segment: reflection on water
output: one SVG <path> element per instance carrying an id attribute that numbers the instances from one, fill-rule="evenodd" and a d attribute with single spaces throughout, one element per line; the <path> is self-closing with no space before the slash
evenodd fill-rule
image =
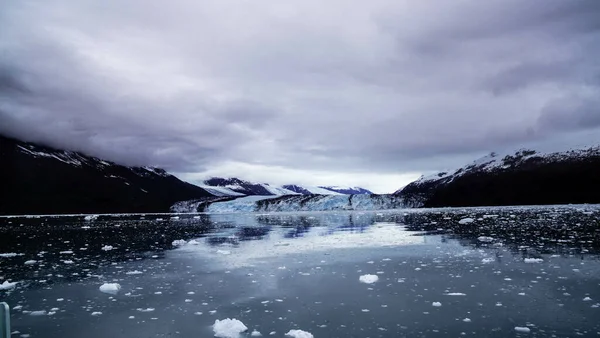
<path id="1" fill-rule="evenodd" d="M 339 212 L 283 214 L 153 215 L 100 216 L 87 221 L 83 216 L 0 218 L 0 282 L 18 281 L 16 288 L 0 291 L 0 297 L 16 307 L 13 321 L 21 333 L 39 337 L 213 336 L 209 326 L 216 319 L 235 317 L 266 335 L 275 330 L 280 337 L 291 328 L 305 328 L 317 337 L 480 336 L 515 336 L 514 326 L 528 327 L 535 336 L 596 336 L 600 329 L 600 210 L 597 205 L 536 208 L 493 208 L 410 210 L 379 212 Z M 124 291 L 112 297 L 99 292 L 97 287 L 104 282 L 120 282 Z M 359 275 L 379 275 L 378 282 L 368 285 L 359 282 Z M 28 313 L 42 309 L 55 314 L 41 318 Z"/>

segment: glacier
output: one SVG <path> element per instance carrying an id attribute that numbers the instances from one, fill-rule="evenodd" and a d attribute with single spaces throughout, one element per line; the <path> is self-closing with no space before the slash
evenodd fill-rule
<path id="1" fill-rule="evenodd" d="M 196 201 L 179 202 L 170 209 L 181 213 L 203 211 L 211 213 L 268 212 L 324 211 L 348 210 L 362 211 L 395 209 L 410 208 L 416 206 L 408 200 L 401 196 L 389 194 L 387 195 L 362 194 L 358 195 L 295 195 L 273 196 L 249 196 L 238 198 L 219 201 L 217 200 L 203 203 L 209 203 L 208 207 L 199 210 L 198 206 L 202 202 Z"/>

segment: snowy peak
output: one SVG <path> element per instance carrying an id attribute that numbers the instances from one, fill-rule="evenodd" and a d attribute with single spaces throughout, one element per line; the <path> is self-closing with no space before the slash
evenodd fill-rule
<path id="1" fill-rule="evenodd" d="M 331 186 L 320 186 L 319 188 L 338 193 L 348 195 L 368 194 L 372 194 L 374 193 L 366 189 L 359 187 L 353 187 Z"/>
<path id="2" fill-rule="evenodd" d="M 286 189 L 277 187 L 264 183 L 254 183 L 236 178 L 228 178 L 214 177 L 203 182 L 210 187 L 217 187 L 231 191 L 238 194 L 247 195 L 261 195 L 265 196 L 276 195 L 293 195 L 298 193 Z M 236 195 L 230 194 L 228 196 L 234 196 Z"/>
<path id="3" fill-rule="evenodd" d="M 306 195 L 314 195 L 312 194 L 321 195 L 340 195 L 342 194 L 331 190 L 324 189 L 320 187 L 305 186 L 295 185 L 283 185 L 282 188 L 292 191 L 299 194 Z"/>

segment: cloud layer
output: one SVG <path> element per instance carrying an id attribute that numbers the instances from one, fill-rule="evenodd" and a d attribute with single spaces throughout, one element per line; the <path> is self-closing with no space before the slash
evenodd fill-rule
<path id="1" fill-rule="evenodd" d="M 361 176 L 372 178 L 370 186 L 393 191 L 418 173 L 460 165 L 477 154 L 532 143 L 554 142 L 570 135 L 580 143 L 599 143 L 600 127 L 600 3 L 596 0 L 566 1 L 561 0 L 419 1 L 377 0 L 370 1 L 310 0 L 281 2 L 236 0 L 117 1 L 65 0 L 24 1 L 0 3 L 0 132 L 34 141 L 80 150 L 127 164 L 158 165 L 192 178 L 220 172 L 267 181 L 277 175 L 276 183 L 307 183 L 356 184 Z"/>

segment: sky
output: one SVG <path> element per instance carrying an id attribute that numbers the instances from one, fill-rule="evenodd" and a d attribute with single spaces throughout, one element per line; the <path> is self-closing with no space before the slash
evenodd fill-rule
<path id="1" fill-rule="evenodd" d="M 234 176 L 253 181 L 286 184 L 363 186 L 379 193 L 393 192 L 423 174 L 459 167 L 490 152 L 532 146 L 600 144 L 600 1 L 596 0 L 327 0 L 178 0 L 168 1 L 146 0 L 22 0 L 0 2 L 0 133 L 61 148 L 76 150 L 124 164 L 159 166 L 195 184 L 210 176 Z"/>

